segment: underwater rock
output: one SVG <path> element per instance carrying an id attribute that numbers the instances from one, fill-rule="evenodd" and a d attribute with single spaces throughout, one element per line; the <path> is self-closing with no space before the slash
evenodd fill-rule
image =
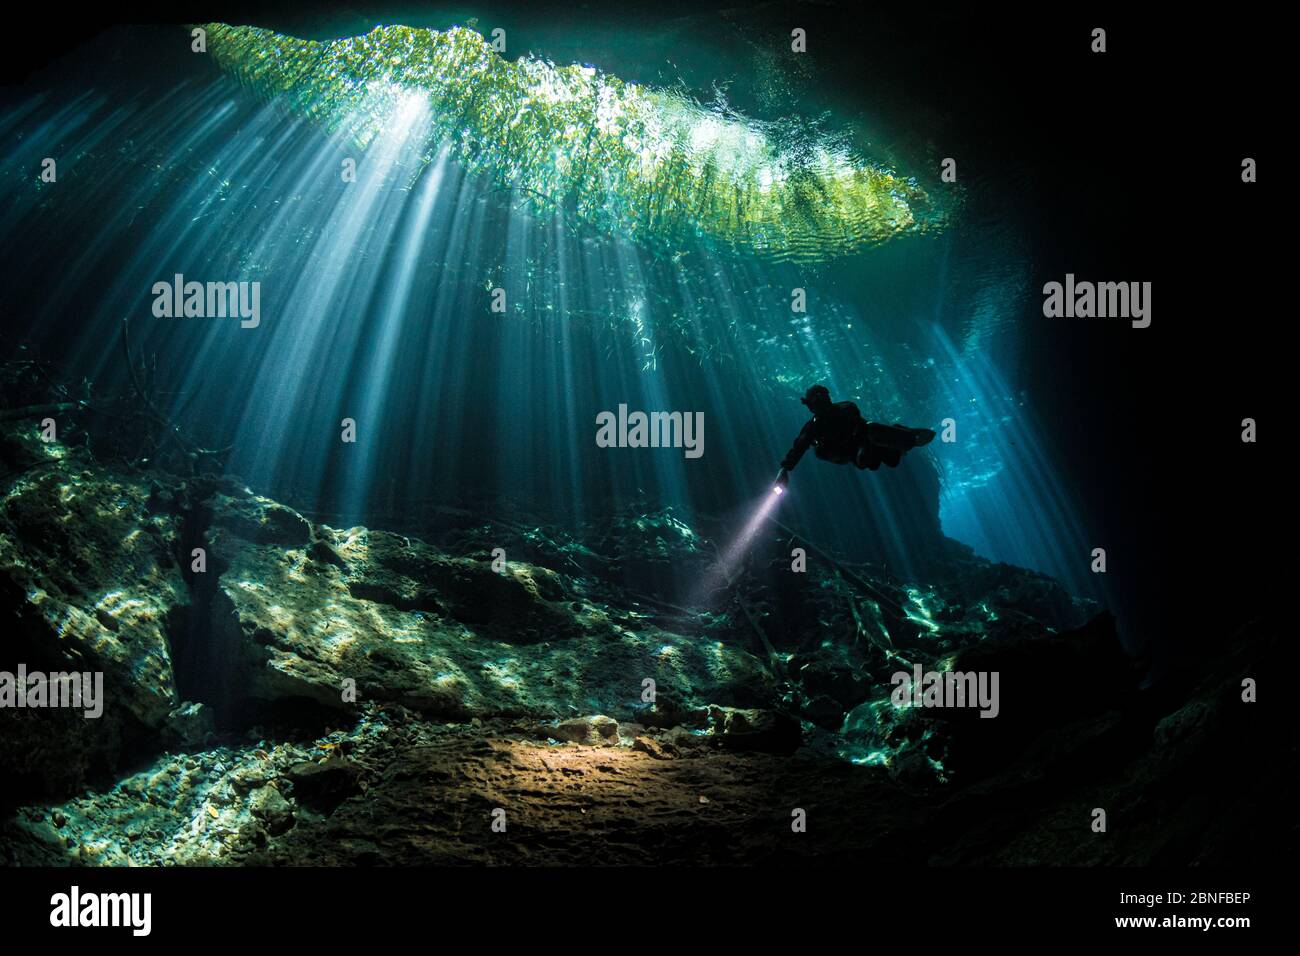
<path id="1" fill-rule="evenodd" d="M 332 811 L 340 802 L 359 792 L 359 769 L 344 757 L 332 756 L 320 763 L 304 762 L 289 767 L 285 775 L 293 783 L 293 796 L 301 803 L 324 812 Z"/>
<path id="2" fill-rule="evenodd" d="M 930 577 L 943 599 L 939 612 L 953 615 L 948 624 L 959 633 L 969 624 L 973 627 L 987 629 L 992 620 L 986 610 L 995 607 L 1008 617 L 1016 616 L 1036 627 L 1047 625 L 1059 629 L 1079 628 L 1102 611 L 1095 601 L 1074 596 L 1058 581 L 1040 572 L 1000 562 L 991 562 L 979 557 L 968 545 L 946 538 L 946 561 Z M 1014 621 L 1002 621 L 1003 626 L 1012 626 Z"/>
<path id="3" fill-rule="evenodd" d="M 924 788 L 933 784 L 935 778 L 933 765 L 925 753 L 919 750 L 905 750 L 889 761 L 888 767 L 891 778 L 904 787 L 913 788 Z"/>
<path id="4" fill-rule="evenodd" d="M 997 865 L 1049 862 L 1058 865 L 1192 866 L 1257 866 L 1268 858 L 1289 859 L 1293 848 L 1282 838 L 1275 846 L 1260 844 L 1256 820 L 1290 812 L 1296 730 L 1292 721 L 1281 727 L 1268 713 L 1243 699 L 1242 679 L 1283 667 L 1281 633 L 1259 621 L 1248 622 L 1196 679 L 1185 682 L 1178 677 L 1131 694 L 1094 716 L 1072 721 L 1069 704 L 1051 712 L 1053 718 L 1015 764 L 974 786 L 982 796 L 952 801 L 951 832 L 966 831 L 934 861 L 941 863 L 991 862 Z M 1105 807 L 1113 824 L 1106 840 L 1071 838 L 1081 808 Z M 1002 820 L 979 831 L 969 819 L 988 814 L 994 800 L 1030 809 L 1014 827 Z M 1086 693 L 1087 679 L 1079 682 L 1077 693 Z"/>
<path id="5" fill-rule="evenodd" d="M 828 700 L 838 707 L 840 714 L 864 700 L 872 691 L 871 683 L 853 669 L 851 661 L 833 659 L 826 654 L 800 667 L 797 673 L 807 694 L 813 699 Z"/>
<path id="6" fill-rule="evenodd" d="M 249 810 L 265 827 L 269 835 L 278 835 L 289 829 L 294 824 L 293 808 L 276 787 L 267 785 L 257 788 L 251 792 L 249 800 Z"/>
<path id="7" fill-rule="evenodd" d="M 671 691 L 661 691 L 657 695 L 652 707 L 641 715 L 641 719 L 648 726 L 668 729 L 679 726 L 685 726 L 702 729 L 708 725 L 709 713 L 707 707 L 691 706 L 687 704 Z"/>
<path id="8" fill-rule="evenodd" d="M 977 707 L 924 709 L 918 716 L 931 723 L 946 745 L 945 769 L 954 774 L 985 775 L 1014 761 L 1030 742 L 1068 721 L 1075 722 L 1117 709 L 1136 692 L 1140 673 L 1120 645 L 1113 616 L 1104 613 L 1080 629 L 1055 635 L 992 638 L 959 651 L 952 659 L 951 671 L 999 673 L 999 707 L 996 719 L 982 719 Z"/>
<path id="9" fill-rule="evenodd" d="M 1195 741 L 1221 720 L 1221 706 L 1218 700 L 1212 697 L 1195 700 L 1157 722 L 1153 732 L 1155 745 L 1158 750 L 1167 753 L 1176 753 L 1189 745 L 1194 746 Z"/>
<path id="10" fill-rule="evenodd" d="M 212 642 L 227 649 L 221 658 L 239 674 L 229 683 L 253 701 L 304 700 L 342 711 L 354 711 L 358 700 L 394 701 L 442 718 L 569 715 L 581 699 L 620 719 L 633 717 L 643 678 L 688 691 L 698 703 L 764 703 L 775 699 L 776 687 L 762 665 L 749 651 L 729 646 L 704 648 L 647 622 L 625 627 L 583 593 L 581 585 L 553 570 L 519 561 L 508 561 L 503 574 L 493 570 L 488 553 L 480 559 L 450 556 L 416 538 L 358 527 L 344 531 L 309 525 L 304 529 L 263 500 L 254 502 L 223 492 L 211 498 L 210 557 L 221 573 L 212 607 Z M 311 550 L 323 542 L 339 561 L 313 561 Z"/>
<path id="11" fill-rule="evenodd" d="M 698 582 L 716 559 L 716 555 L 692 528 L 680 519 L 670 507 L 648 512 L 628 510 L 593 529 L 592 547 L 612 558 L 603 570 L 608 579 L 620 586 L 645 594 L 667 594 L 676 596 L 683 584 L 692 585 Z"/>
<path id="12" fill-rule="evenodd" d="M 798 615 L 769 630 L 790 654 L 788 669 L 769 661 L 753 627 L 776 610 L 764 592 L 750 595 L 752 620 L 738 613 L 694 614 L 663 599 L 683 577 L 696 580 L 716 557 L 711 545 L 670 511 L 616 514 L 578 555 L 554 544 L 563 535 L 525 526 L 510 551 L 554 564 L 550 567 L 515 558 L 494 570 L 487 539 L 458 531 L 457 554 L 413 537 L 365 528 L 331 529 L 225 478 L 177 481 L 160 474 L 127 477 L 93 469 L 79 452 L 56 446 L 51 474 L 79 475 L 83 487 L 64 480 L 63 508 L 83 508 L 109 485 L 135 502 L 135 521 L 154 524 L 171 552 L 160 550 L 156 560 L 172 578 L 177 602 L 165 620 L 186 695 L 215 712 L 217 728 L 258 721 L 265 707 L 289 706 L 300 726 L 322 719 L 314 707 L 352 715 L 367 701 L 395 702 L 442 719 L 522 717 L 562 720 L 583 712 L 665 728 L 709 729 L 711 708 L 793 709 L 829 732 L 838 731 L 844 713 L 885 693 L 896 639 L 927 663 L 993 637 L 1041 637 L 1049 631 L 998 603 L 1000 594 L 1052 593 L 1053 582 L 965 556 L 954 565 L 952 591 L 969 592 L 977 601 L 956 614 L 944 588 L 877 585 L 906 604 L 906 616 L 888 616 L 841 577 L 795 582 L 783 573 L 772 586 L 801 588 Z M 741 716 L 703 736 L 740 748 L 798 747 L 798 737 L 773 731 L 794 718 L 763 718 L 754 728 Z M 866 749 L 918 746 L 925 733 L 872 720 L 847 722 L 844 738 Z M 207 576 L 192 574 L 188 596 L 180 587 L 178 542 L 186 528 L 207 546 Z M 23 487 L 19 500 L 51 493 L 35 484 Z M 640 698 L 647 678 L 657 687 L 649 707 Z M 202 728 L 176 737 L 191 746 L 202 740 Z M 96 614 L 100 628 L 117 623 L 112 614 Z"/>
<path id="13" fill-rule="evenodd" d="M 84 787 L 89 780 L 114 772 L 136 731 L 111 716 L 96 720 L 87 720 L 79 712 L 63 710 L 35 712 L 7 710 L 0 711 L 0 777 L 6 784 L 0 791 L 0 807 L 13 800 L 31 797 L 61 798 Z"/>
<path id="14" fill-rule="evenodd" d="M 214 736 L 216 728 L 211 708 L 196 702 L 186 702 L 167 715 L 166 730 L 182 745 L 189 746 L 205 743 Z"/>
<path id="15" fill-rule="evenodd" d="M 0 827 L 0 851 L 21 865 L 239 865 L 432 865 L 487 863 L 499 865 L 817 863 L 1012 865 L 1226 865 L 1289 853 L 1285 839 L 1260 848 L 1251 842 L 1252 820 L 1284 810 L 1296 732 L 1240 698 L 1242 676 L 1278 671 L 1282 637 L 1258 627 L 1241 637 L 1242 652 L 1199 682 L 1076 720 L 1067 708 L 1041 713 L 1044 729 L 1012 764 L 936 784 L 926 749 L 908 748 L 876 767 L 800 749 L 794 758 L 725 746 L 729 711 L 717 707 L 711 734 L 681 728 L 638 734 L 631 746 L 593 748 L 547 744 L 514 720 L 444 726 L 399 706 L 365 705 L 358 723 L 318 739 L 167 755 L 105 792 L 89 793 L 59 805 L 22 807 Z M 328 813 L 295 811 L 289 828 L 279 801 L 270 793 L 251 796 L 275 777 L 294 785 L 285 803 L 303 800 L 314 776 L 353 778 L 366 798 L 339 800 Z M 754 827 L 754 820 L 772 819 L 774 794 L 807 794 L 820 825 L 792 844 L 786 826 Z M 487 826 L 465 826 L 498 805 L 502 793 L 515 794 L 510 821 L 532 838 L 500 841 Z M 1116 824 L 1104 840 L 1090 832 L 1088 809 L 1105 806 Z M 913 732 L 938 725 L 915 710 L 886 706 Z"/>
<path id="16" fill-rule="evenodd" d="M 628 841 L 558 835 L 564 816 L 580 813 L 595 827 L 632 787 L 655 814 L 637 816 L 638 837 L 677 861 L 735 862 L 737 849 L 717 838 L 719 818 L 739 825 L 770 808 L 771 791 L 842 793 L 844 801 L 821 808 L 827 833 L 795 851 L 829 859 L 861 852 L 898 862 L 1232 860 L 1238 832 L 1185 795 L 1223 752 L 1262 746 L 1259 719 L 1239 702 L 1240 679 L 1262 669 L 1249 642 L 1204 684 L 1143 696 L 1108 615 L 1059 633 L 1034 615 L 1080 612 L 1048 578 L 956 553 L 945 575 L 925 583 L 884 582 L 870 564 L 767 581 L 759 570 L 731 587 L 736 604 L 696 613 L 674 605 L 653 580 L 680 560 L 706 567 L 712 546 L 670 514 L 620 516 L 628 540 L 592 538 L 577 560 L 552 529 L 525 528 L 537 542 L 494 571 L 484 537 L 460 533 L 456 547 L 362 527 L 336 531 L 228 480 L 120 472 L 96 465 L 76 450 L 19 446 L 40 465 L 9 477 L 0 512 L 0 594 L 20 624 L 8 651 L 66 666 L 102 660 L 122 695 L 98 721 L 67 713 L 3 712 L 0 769 L 24 785 L 6 795 L 20 808 L 0 826 L 0 844 L 8 860 L 49 865 L 536 861 L 517 847 L 478 841 L 460 823 L 507 787 L 539 795 L 518 810 L 527 825 L 557 836 L 546 861 L 637 861 Z M 915 664 L 931 669 L 1000 672 L 1000 716 L 892 705 L 890 674 Z M 1067 839 L 1084 785 L 1088 805 L 1113 807 L 1127 828 L 1111 843 Z M 190 534 L 199 534 L 208 551 L 208 574 L 183 576 Z M 372 812 L 405 824 L 410 836 L 376 845 Z M 656 572 L 628 587 L 617 561 L 636 566 L 639 548 Z M 788 858 L 790 849 L 758 841 L 743 859 Z M 201 672 L 179 652 L 197 640 L 211 651 Z M 118 780 L 116 762 L 128 751 L 148 765 Z M 1000 804 L 1041 808 L 1024 820 L 997 813 Z M 213 702 L 218 687 L 234 693 L 223 710 Z M 1221 802 L 1250 802 L 1224 785 Z M 1253 774 L 1281 773 L 1262 759 Z"/>
<path id="17" fill-rule="evenodd" d="M 801 714 L 809 720 L 829 730 L 836 730 L 841 726 L 845 713 L 844 707 L 836 700 L 824 694 L 815 696 L 804 703 L 800 708 Z"/>
<path id="18" fill-rule="evenodd" d="M 619 744 L 619 725 L 617 721 L 602 715 L 589 716 L 561 721 L 553 727 L 544 729 L 548 735 L 558 740 L 594 746 Z"/>
<path id="19" fill-rule="evenodd" d="M 213 529 L 224 529 L 239 537 L 256 543 L 277 544 L 293 548 L 307 545 L 311 540 L 311 525 L 302 515 L 273 501 L 250 493 L 231 495 L 219 491 L 209 503 L 212 513 Z"/>
<path id="20" fill-rule="evenodd" d="M 233 759 L 257 762 L 253 755 L 237 756 L 223 749 L 189 754 L 166 754 L 140 773 L 132 774 L 107 790 L 87 792 L 46 814 L 27 807 L 4 824 L 2 841 L 13 849 L 21 865 L 85 865 L 122 864 L 205 863 L 220 862 L 232 850 L 234 837 L 251 821 L 248 799 L 230 785 L 231 770 L 225 764 Z"/>
<path id="21" fill-rule="evenodd" d="M 0 602 L 15 618 L 16 641 L 9 646 L 6 656 L 29 654 L 48 670 L 103 670 L 109 708 L 125 710 L 148 726 L 159 726 L 175 704 L 166 627 L 168 616 L 187 603 L 187 592 L 172 552 L 179 535 L 174 516 L 150 513 L 148 488 L 138 481 L 106 471 L 81 471 L 63 462 L 17 478 L 7 485 L 0 514 Z"/>
<path id="22" fill-rule="evenodd" d="M 0 654 L 0 671 L 14 673 L 24 664 L 29 672 L 102 674 L 102 715 L 90 719 L 66 709 L 34 711 L 0 709 L 0 774 L 54 789 L 79 786 L 86 774 L 113 766 L 125 741 L 161 727 L 176 703 L 168 632 L 169 624 L 190 600 L 175 557 L 181 529 L 176 515 L 153 512 L 149 485 L 139 478 L 101 467 L 53 442 L 42 449 L 39 465 L 0 478 L 0 613 L 6 622 L 6 643 Z M 7 425 L 4 430 L 19 447 L 27 447 L 15 436 L 19 426 Z M 38 772 L 30 762 L 43 752 L 47 770 Z"/>
<path id="23" fill-rule="evenodd" d="M 311 559 L 318 562 L 333 564 L 342 568 L 347 569 L 346 561 L 325 540 L 313 540 L 307 552 Z M 388 603 L 392 603 L 391 599 Z"/>
<path id="24" fill-rule="evenodd" d="M 642 681 L 649 678 L 699 711 L 705 703 L 760 704 L 776 700 L 777 688 L 761 663 L 742 647 L 700 645 L 644 618 L 616 611 L 552 569 L 512 560 L 499 575 L 487 558 L 452 557 L 416 539 L 360 528 L 336 532 L 226 479 L 177 480 L 161 473 L 125 474 L 97 466 L 81 450 L 23 440 L 14 447 L 41 467 L 10 479 L 0 516 L 0 596 L 19 621 L 12 661 L 66 669 L 103 668 L 108 699 L 104 719 L 5 710 L 0 769 L 44 795 L 70 792 L 94 774 L 111 773 L 126 741 L 168 738 L 189 748 L 201 744 L 211 730 L 259 719 L 259 706 L 298 702 L 354 714 L 368 700 L 403 702 L 432 716 L 456 719 L 510 715 L 555 719 L 573 714 L 579 701 L 622 720 L 642 713 Z M 185 577 L 191 543 L 206 547 L 207 571 Z M 188 687 L 186 706 L 178 706 L 176 683 Z M 319 719 L 299 706 L 299 722 Z"/>
<path id="25" fill-rule="evenodd" d="M 801 727 L 796 719 L 785 713 L 767 710 L 715 707 L 709 709 L 714 732 L 725 749 L 736 751 L 750 751 L 777 754 L 790 754 L 799 748 L 802 735 Z"/>
<path id="26" fill-rule="evenodd" d="M 663 744 L 653 738 L 644 736 L 636 736 L 633 742 L 632 749 L 647 754 L 655 759 L 666 760 L 673 759 L 677 754 L 676 748 L 669 744 Z"/>

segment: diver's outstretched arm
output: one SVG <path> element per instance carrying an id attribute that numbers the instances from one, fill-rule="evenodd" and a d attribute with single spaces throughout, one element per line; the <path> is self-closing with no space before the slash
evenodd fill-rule
<path id="1" fill-rule="evenodd" d="M 780 464 L 780 468 L 784 471 L 792 470 L 798 463 L 813 441 L 813 420 L 809 420 L 801 430 L 790 450 Z"/>

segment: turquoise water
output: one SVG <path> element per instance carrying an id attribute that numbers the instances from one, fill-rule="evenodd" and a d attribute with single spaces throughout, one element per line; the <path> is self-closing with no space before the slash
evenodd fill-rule
<path id="1" fill-rule="evenodd" d="M 189 54 L 177 29 L 121 29 L 85 59 L 90 85 L 23 95 L 1 123 L 4 254 L 41 262 L 9 295 L 74 374 L 109 392 L 129 387 L 121 337 L 126 318 L 134 350 L 149 359 L 163 410 L 209 447 L 231 446 L 228 466 L 258 490 L 335 523 L 383 524 L 423 503 L 509 505 L 570 523 L 621 508 L 672 508 L 684 518 L 742 516 L 763 494 L 806 414 L 796 399 L 815 381 L 858 404 L 868 418 L 942 429 L 945 437 L 892 472 L 864 473 L 808 459 L 795 474 L 779 517 L 834 551 L 884 562 L 905 576 L 920 574 L 946 533 L 990 557 L 1041 569 L 1096 597 L 1073 504 L 1018 382 L 1026 357 L 1015 317 L 1033 294 L 1024 243 L 1008 225 L 968 216 L 981 187 L 944 184 L 921 117 L 845 106 L 844 95 L 759 40 L 711 57 L 708 23 L 673 27 L 674 60 L 664 59 L 661 31 L 591 31 L 585 55 L 563 31 L 532 30 L 529 51 L 493 52 L 489 27 L 466 18 L 439 34 L 388 31 L 346 47 L 308 48 L 283 35 L 212 32 L 210 55 Z M 692 459 L 676 449 L 604 449 L 595 440 L 597 415 L 619 408 L 703 415 L 704 454 Z M 260 283 L 257 327 L 230 317 L 158 317 L 152 289 L 182 274 L 187 281 Z M 126 54 L 160 64 L 134 81 L 106 69 Z M 32 175 L 49 152 L 61 156 L 57 186 Z M 486 100 L 453 115 L 472 89 L 488 89 Z M 328 41 L 339 24 L 300 32 Z M 350 420 L 358 441 L 340 440 Z"/>

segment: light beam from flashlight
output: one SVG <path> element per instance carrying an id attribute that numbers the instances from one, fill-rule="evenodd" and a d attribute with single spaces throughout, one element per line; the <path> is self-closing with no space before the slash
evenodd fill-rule
<path id="1" fill-rule="evenodd" d="M 761 529 L 773 512 L 783 495 L 784 490 L 779 485 L 773 487 L 769 493 L 763 496 L 742 528 L 723 551 L 709 578 L 708 588 L 713 589 L 723 583 L 730 583 L 737 567 Z"/>

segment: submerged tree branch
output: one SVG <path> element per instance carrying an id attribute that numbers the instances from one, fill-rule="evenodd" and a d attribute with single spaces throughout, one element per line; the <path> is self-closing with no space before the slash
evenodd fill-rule
<path id="1" fill-rule="evenodd" d="M 138 398 L 157 425 L 175 442 L 185 455 L 193 457 L 210 457 L 217 458 L 229 452 L 234 446 L 232 444 L 220 449 L 210 449 L 200 446 L 186 438 L 179 426 L 175 424 L 154 405 L 145 388 L 140 381 L 130 347 L 129 338 L 129 318 L 124 317 L 122 324 L 122 343 L 132 386 Z"/>
<path id="2" fill-rule="evenodd" d="M 71 401 L 67 402 L 38 404 L 6 409 L 0 409 L 0 421 L 11 421 L 81 409 L 90 407 L 87 403 L 80 401 Z"/>

